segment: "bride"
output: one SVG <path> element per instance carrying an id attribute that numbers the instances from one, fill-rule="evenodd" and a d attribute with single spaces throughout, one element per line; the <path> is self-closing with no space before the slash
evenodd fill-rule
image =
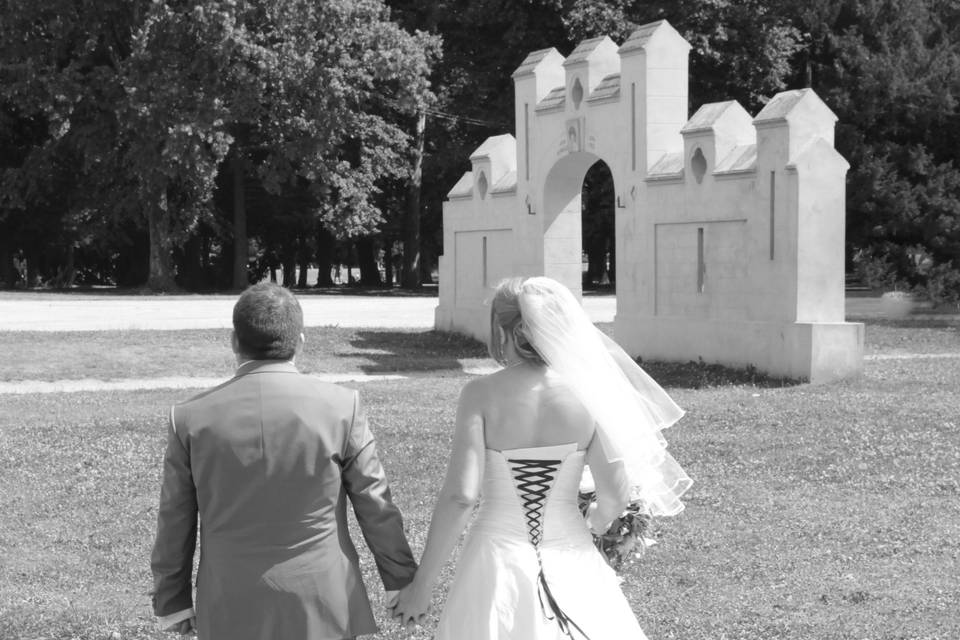
<path id="1" fill-rule="evenodd" d="M 538 277 L 506 280 L 497 287 L 491 303 L 490 354 L 504 366 L 503 370 L 467 383 L 461 394 L 447 475 L 434 511 L 421 564 L 413 582 L 399 594 L 392 613 L 404 623 L 423 622 L 441 569 L 453 551 L 477 501 L 481 506 L 464 546 L 440 619 L 435 640 L 531 640 L 645 638 L 612 570 L 592 543 L 591 531 L 602 534 L 632 499 L 642 499 L 654 515 L 674 515 L 684 508 L 678 499 L 692 482 L 666 450 L 660 431 L 684 415 L 666 393 L 621 349 L 593 326 L 570 291 L 553 279 Z M 578 486 L 586 463 L 594 476 L 598 499 L 584 519 L 578 508 Z"/>

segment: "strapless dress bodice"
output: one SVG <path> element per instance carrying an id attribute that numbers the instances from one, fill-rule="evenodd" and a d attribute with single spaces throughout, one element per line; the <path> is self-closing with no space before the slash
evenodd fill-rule
<path id="1" fill-rule="evenodd" d="M 531 544 L 538 548 L 590 544 L 591 536 L 578 507 L 578 492 L 586 454 L 575 444 L 500 451 L 487 449 L 481 505 L 474 525 L 474 534 Z"/>

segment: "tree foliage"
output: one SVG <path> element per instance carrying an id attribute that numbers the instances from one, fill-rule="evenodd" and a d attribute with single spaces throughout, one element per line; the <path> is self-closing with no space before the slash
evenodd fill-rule
<path id="1" fill-rule="evenodd" d="M 217 182 L 230 152 L 245 156 L 264 191 L 275 196 L 287 190 L 306 190 L 310 204 L 302 213 L 341 236 L 372 230 L 381 219 L 374 202 L 379 181 L 406 171 L 408 136 L 400 122 L 429 99 L 427 76 L 437 46 L 433 37 L 408 33 L 389 20 L 387 8 L 376 0 L 336 0 L 319 3 L 303 0 L 237 1 L 63 3 L 53 7 L 12 0 L 8 11 L 18 19 L 4 23 L 2 68 L 6 82 L 1 98 L 11 119 L 42 122 L 42 129 L 22 145 L 27 152 L 6 162 L 5 180 L 12 195 L 1 204 L 6 212 L 28 211 L 56 192 L 49 181 L 73 174 L 80 176 L 66 215 L 147 223 L 151 233 L 151 277 L 160 289 L 170 285 L 172 250 L 194 234 L 202 220 L 214 220 Z M 81 171 L 57 171 L 58 163 L 74 161 Z M 52 203 L 54 209 L 63 213 L 63 203 Z M 4 132 L 20 128 L 12 121 Z"/>
<path id="2" fill-rule="evenodd" d="M 805 56 L 813 86 L 838 115 L 837 146 L 852 164 L 848 177 L 848 249 L 858 271 L 872 284 L 922 290 L 938 301 L 960 301 L 960 106 L 960 5 L 939 0 L 849 0 L 841 3 L 820 1 L 800 7 L 795 18 L 806 30 Z"/>

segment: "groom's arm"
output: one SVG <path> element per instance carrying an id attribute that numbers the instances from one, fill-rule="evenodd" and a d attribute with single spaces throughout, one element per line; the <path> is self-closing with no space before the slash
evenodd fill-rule
<path id="1" fill-rule="evenodd" d="M 154 581 L 152 596 L 154 613 L 168 624 L 185 619 L 191 615 L 193 606 L 191 581 L 198 519 L 196 493 L 190 463 L 190 456 L 177 434 L 174 409 L 171 409 L 166 450 L 164 458 L 163 477 L 158 514 L 157 534 L 151 557 L 151 565 Z"/>
<path id="2" fill-rule="evenodd" d="M 353 418 L 343 463 L 342 475 L 344 484 L 365 540 L 373 555 L 385 589 L 389 591 L 400 589 L 412 581 L 417 566 L 405 535 L 400 511 L 393 503 L 384 470 L 377 454 L 375 441 L 359 405 L 359 394 L 355 394 Z"/>

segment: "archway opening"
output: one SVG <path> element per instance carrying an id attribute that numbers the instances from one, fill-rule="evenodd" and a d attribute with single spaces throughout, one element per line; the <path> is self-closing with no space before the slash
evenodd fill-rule
<path id="1" fill-rule="evenodd" d="M 615 279 L 614 219 L 616 208 L 614 182 L 610 168 L 599 156 L 588 152 L 574 152 L 562 156 L 551 168 L 544 183 L 544 240 L 543 254 L 544 274 L 561 281 L 579 296 L 586 292 L 587 296 L 594 299 L 587 305 L 593 309 L 592 316 L 613 318 L 616 306 L 614 285 Z"/>
<path id="2" fill-rule="evenodd" d="M 607 164 L 603 160 L 599 160 L 588 169 L 583 181 L 581 200 L 582 258 L 582 286 L 585 293 L 590 292 L 601 294 L 615 294 L 616 275 L 615 244 L 615 210 L 616 206 L 613 176 Z"/>

